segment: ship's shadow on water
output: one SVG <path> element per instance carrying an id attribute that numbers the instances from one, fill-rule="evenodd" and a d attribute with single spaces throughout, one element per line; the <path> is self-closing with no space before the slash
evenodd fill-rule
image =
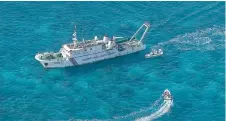
<path id="1" fill-rule="evenodd" d="M 68 75 L 83 74 L 93 72 L 96 70 L 104 68 L 106 68 L 105 72 L 110 72 L 113 67 L 119 67 L 123 65 L 130 65 L 134 63 L 138 63 L 145 60 L 144 55 L 146 54 L 143 52 L 137 52 L 132 54 L 119 57 L 114 58 L 101 61 L 78 66 L 68 67 L 64 68 L 64 72 Z"/>

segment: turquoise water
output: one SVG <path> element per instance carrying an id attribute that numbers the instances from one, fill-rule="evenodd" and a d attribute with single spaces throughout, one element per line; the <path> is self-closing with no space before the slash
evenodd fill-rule
<path id="1" fill-rule="evenodd" d="M 174 96 L 174 105 L 169 113 L 157 119 L 157 121 L 224 121 L 224 91 L 225 87 L 224 83 L 224 71 L 225 67 L 224 58 L 224 49 L 225 2 L 0 2 L 1 9 L 0 12 L 0 83 L 0 120 L 5 121 L 17 120 L 26 121 L 35 120 L 39 121 L 50 120 L 68 120 L 85 119 L 90 120 L 94 119 L 107 120 L 133 120 L 150 115 L 152 111 L 150 107 L 159 97 L 162 93 L 164 89 L 168 88 Z M 45 69 L 34 59 L 34 55 L 38 52 L 49 51 L 58 51 L 62 44 L 71 42 L 71 36 L 73 32 L 74 25 L 85 25 L 84 34 L 85 39 L 91 39 L 95 34 L 100 36 L 104 34 L 120 36 L 131 36 L 144 21 L 148 21 L 153 25 L 144 41 L 148 48 L 162 48 L 165 52 L 163 57 L 151 59 L 144 59 L 144 55 L 150 50 L 148 49 L 139 53 L 100 62 L 77 67 L 54 69 Z M 81 28 L 78 33 L 81 40 Z M 143 109 L 144 111 L 136 113 Z"/>

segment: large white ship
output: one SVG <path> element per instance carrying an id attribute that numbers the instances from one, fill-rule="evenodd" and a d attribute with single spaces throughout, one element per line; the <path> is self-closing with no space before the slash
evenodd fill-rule
<path id="1" fill-rule="evenodd" d="M 76 32 L 76 28 L 75 26 L 75 31 L 72 38 L 73 42 L 68 44 L 63 45 L 59 52 L 49 52 L 39 53 L 35 55 L 35 59 L 39 61 L 43 66 L 45 68 L 51 68 L 64 67 L 80 65 L 84 64 L 93 63 L 99 61 L 129 54 L 137 52 L 145 49 L 146 45 L 142 42 L 144 38 L 150 27 L 149 23 L 145 22 L 135 33 L 131 38 L 118 41 L 119 38 L 122 39 L 123 37 L 114 37 L 110 38 L 106 36 L 103 37 L 103 39 L 99 39 L 96 35 L 93 40 L 79 41 L 77 39 Z M 139 40 L 136 38 L 139 32 L 144 29 L 144 31 Z"/>

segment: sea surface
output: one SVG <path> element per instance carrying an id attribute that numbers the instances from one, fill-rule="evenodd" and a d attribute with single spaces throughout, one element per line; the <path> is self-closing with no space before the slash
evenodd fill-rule
<path id="1" fill-rule="evenodd" d="M 169 112 L 155 121 L 223 121 L 225 112 L 225 74 L 225 2 L 0 2 L 0 112 L 0 121 L 21 121 L 90 120 L 98 120 L 129 121 L 151 115 L 153 111 L 151 108 L 155 102 L 161 95 L 166 88 L 170 90 L 174 98 L 174 105 Z M 72 42 L 71 38 L 74 30 L 74 25 L 77 25 L 78 31 L 78 38 L 92 39 L 96 35 L 100 38 L 106 34 L 109 36 L 125 36 L 129 37 L 146 21 L 151 22 L 151 28 L 144 40 L 147 45 L 147 49 L 138 53 L 86 65 L 74 67 L 54 69 L 44 69 L 34 58 L 35 54 L 39 52 L 52 51 L 58 51 L 63 44 Z M 151 59 L 145 59 L 144 56 L 151 48 L 161 48 L 165 51 L 163 56 Z"/>

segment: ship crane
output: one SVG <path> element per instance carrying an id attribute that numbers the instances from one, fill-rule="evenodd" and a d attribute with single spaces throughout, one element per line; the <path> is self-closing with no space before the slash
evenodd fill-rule
<path id="1" fill-rule="evenodd" d="M 130 39 L 129 41 L 131 41 L 136 37 L 139 32 L 139 30 L 140 32 L 142 28 L 145 27 L 145 30 L 140 39 L 139 42 L 140 43 L 143 41 L 144 37 L 147 33 L 151 25 L 147 22 L 144 23 L 144 24 L 140 26 L 140 27 Z"/>

